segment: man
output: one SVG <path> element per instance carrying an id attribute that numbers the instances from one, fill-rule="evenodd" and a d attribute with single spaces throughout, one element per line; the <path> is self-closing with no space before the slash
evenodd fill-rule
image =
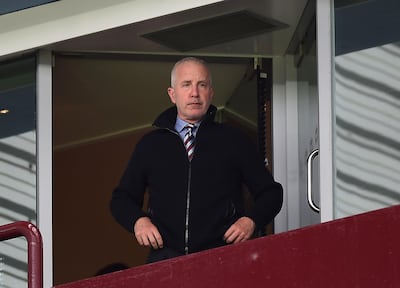
<path id="1" fill-rule="evenodd" d="M 133 232 L 139 244 L 151 248 L 148 263 L 224 245 L 246 241 L 252 236 L 256 228 L 265 227 L 281 209 L 283 194 L 281 185 L 273 180 L 272 176 L 265 168 L 263 158 L 249 139 L 233 128 L 213 121 L 217 109 L 211 103 L 214 94 L 210 72 L 205 62 L 200 59 L 189 57 L 177 62 L 171 71 L 171 86 L 168 90 L 168 95 L 175 106 L 166 110 L 155 120 L 154 126 L 158 128 L 144 136 L 139 142 L 118 185 L 112 194 L 111 211 L 116 220 L 129 231 Z M 245 211 L 242 192 L 243 184 L 247 186 L 254 199 L 254 206 L 251 211 Z M 149 193 L 148 213 L 142 210 L 144 193 L 147 188 Z"/>

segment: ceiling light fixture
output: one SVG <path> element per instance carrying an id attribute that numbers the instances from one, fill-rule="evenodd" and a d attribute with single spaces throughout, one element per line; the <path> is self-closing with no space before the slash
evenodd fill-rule
<path id="1" fill-rule="evenodd" d="M 8 109 L 0 109 L 0 114 L 6 114 L 10 112 Z"/>

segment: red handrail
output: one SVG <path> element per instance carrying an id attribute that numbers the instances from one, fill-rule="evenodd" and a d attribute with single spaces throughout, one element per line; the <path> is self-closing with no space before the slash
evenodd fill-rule
<path id="1" fill-rule="evenodd" d="M 399 269 L 400 265 L 400 229 L 395 228 L 400 226 L 400 205 L 391 207 L 282 233 L 247 241 L 243 243 L 226 246 L 124 270 L 55 286 L 54 288 L 107 288 L 111 287 L 126 288 L 138 287 L 189 288 L 204 288 L 227 287 L 231 288 L 254 287 L 305 287 L 309 288 L 332 287 L 400 287 Z"/>
<path id="2" fill-rule="evenodd" d="M 23 221 L 17 222 L 0 226 L 0 241 L 6 240 L 18 237 L 23 236 L 27 239 L 28 245 L 28 288 L 42 288 L 43 283 L 42 282 L 43 257 L 42 238 L 39 229 L 33 224 L 29 222 Z"/>

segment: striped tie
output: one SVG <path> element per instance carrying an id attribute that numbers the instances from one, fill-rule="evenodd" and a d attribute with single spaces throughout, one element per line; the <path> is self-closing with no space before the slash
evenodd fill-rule
<path id="1" fill-rule="evenodd" d="M 194 124 L 189 123 L 189 124 L 186 125 L 185 128 L 187 131 L 184 137 L 184 143 L 188 157 L 189 161 L 191 161 L 193 157 L 194 149 L 194 137 L 193 132 L 196 127 Z"/>

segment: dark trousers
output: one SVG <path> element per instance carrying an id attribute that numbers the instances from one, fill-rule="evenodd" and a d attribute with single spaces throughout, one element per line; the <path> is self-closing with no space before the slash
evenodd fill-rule
<path id="1" fill-rule="evenodd" d="M 168 259 L 180 256 L 183 256 L 184 254 L 178 252 L 172 249 L 165 247 L 164 248 L 158 249 L 151 249 L 147 259 L 146 264 L 152 263 Z"/>

